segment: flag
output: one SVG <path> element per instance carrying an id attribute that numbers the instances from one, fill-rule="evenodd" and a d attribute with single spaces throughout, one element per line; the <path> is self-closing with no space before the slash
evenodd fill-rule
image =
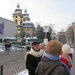
<path id="1" fill-rule="evenodd" d="M 3 34 L 4 34 L 4 20 L 2 24 L 0 24 L 0 33 Z"/>

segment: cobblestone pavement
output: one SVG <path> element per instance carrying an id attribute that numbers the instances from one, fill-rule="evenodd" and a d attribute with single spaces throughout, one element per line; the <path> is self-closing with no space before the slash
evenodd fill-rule
<path id="1" fill-rule="evenodd" d="M 24 70 L 25 70 L 25 59 L 24 58 L 27 51 L 20 51 L 14 52 L 16 51 L 11 51 L 10 53 L 9 51 L 9 55 L 7 52 L 0 52 L 0 65 L 3 65 L 3 75 L 15 75 L 20 72 Z"/>
<path id="2" fill-rule="evenodd" d="M 12 51 L 8 54 L 7 52 L 0 52 L 0 66 L 2 63 L 3 67 L 3 75 L 18 75 L 16 74 L 22 71 L 25 70 L 25 59 L 24 58 L 27 51 L 20 51 L 14 52 L 16 51 Z M 75 53 L 74 51 L 73 57 L 73 61 L 72 72 L 71 70 L 72 75 L 75 75 Z"/>

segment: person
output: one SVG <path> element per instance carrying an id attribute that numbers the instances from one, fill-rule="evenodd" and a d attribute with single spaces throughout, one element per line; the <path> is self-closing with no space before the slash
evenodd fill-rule
<path id="1" fill-rule="evenodd" d="M 62 44 L 59 42 L 55 40 L 52 40 L 48 42 L 46 52 L 44 56 L 43 54 L 43 57 L 39 63 L 36 69 L 35 74 L 36 75 L 71 75 L 70 71 L 69 70 L 66 65 L 60 62 L 60 57 L 59 59 L 60 52 L 62 49 Z"/>
<path id="2" fill-rule="evenodd" d="M 62 52 L 60 57 L 60 61 L 64 63 L 68 66 L 69 70 L 71 71 L 73 60 L 73 53 L 72 55 L 73 51 L 72 49 L 71 51 L 71 47 L 67 44 L 64 44 L 62 47 Z"/>
<path id="3" fill-rule="evenodd" d="M 32 44 L 32 46 L 29 52 L 27 52 L 26 56 L 25 54 L 26 65 L 26 69 L 28 69 L 28 71 L 29 75 L 35 75 L 35 71 L 38 64 L 41 59 L 42 55 L 40 51 L 39 44 L 39 43 L 35 41 L 33 42 L 32 42 L 31 46 Z"/>
<path id="4" fill-rule="evenodd" d="M 12 43 L 8 42 L 8 49 L 10 52 L 11 48 L 11 44 Z"/>
<path id="5" fill-rule="evenodd" d="M 10 44 L 11 43 L 7 42 L 7 51 L 8 55 L 10 51 Z"/>
<path id="6" fill-rule="evenodd" d="M 39 47 L 40 45 L 40 52 L 43 54 L 45 54 L 46 49 L 46 45 L 44 43 L 40 43 Z"/>
<path id="7" fill-rule="evenodd" d="M 9 44 L 5 43 L 5 51 L 7 51 L 8 45 Z"/>

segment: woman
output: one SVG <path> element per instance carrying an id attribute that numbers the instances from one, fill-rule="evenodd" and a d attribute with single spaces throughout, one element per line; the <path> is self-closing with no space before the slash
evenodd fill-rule
<path id="1" fill-rule="evenodd" d="M 33 42 L 32 44 L 32 48 L 30 50 L 26 55 L 25 57 L 26 61 L 26 67 L 28 70 L 29 75 L 35 75 L 35 70 L 38 64 L 41 59 L 42 55 L 40 52 L 39 43 L 37 42 Z"/>
<path id="2" fill-rule="evenodd" d="M 71 71 L 73 59 L 73 53 L 72 55 L 73 52 L 68 44 L 64 44 L 62 47 L 62 51 L 60 59 L 60 61 L 67 65 L 67 66 L 69 69 Z"/>

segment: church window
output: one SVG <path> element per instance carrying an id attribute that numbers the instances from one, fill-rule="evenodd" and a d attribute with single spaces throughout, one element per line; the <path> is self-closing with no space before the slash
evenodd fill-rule
<path id="1" fill-rule="evenodd" d="M 17 19 L 17 16 L 16 17 Z"/>
<path id="2" fill-rule="evenodd" d="M 17 20 L 15 20 L 15 21 L 17 25 Z"/>
<path id="3" fill-rule="evenodd" d="M 20 24 L 22 24 L 22 20 L 20 20 Z"/>

